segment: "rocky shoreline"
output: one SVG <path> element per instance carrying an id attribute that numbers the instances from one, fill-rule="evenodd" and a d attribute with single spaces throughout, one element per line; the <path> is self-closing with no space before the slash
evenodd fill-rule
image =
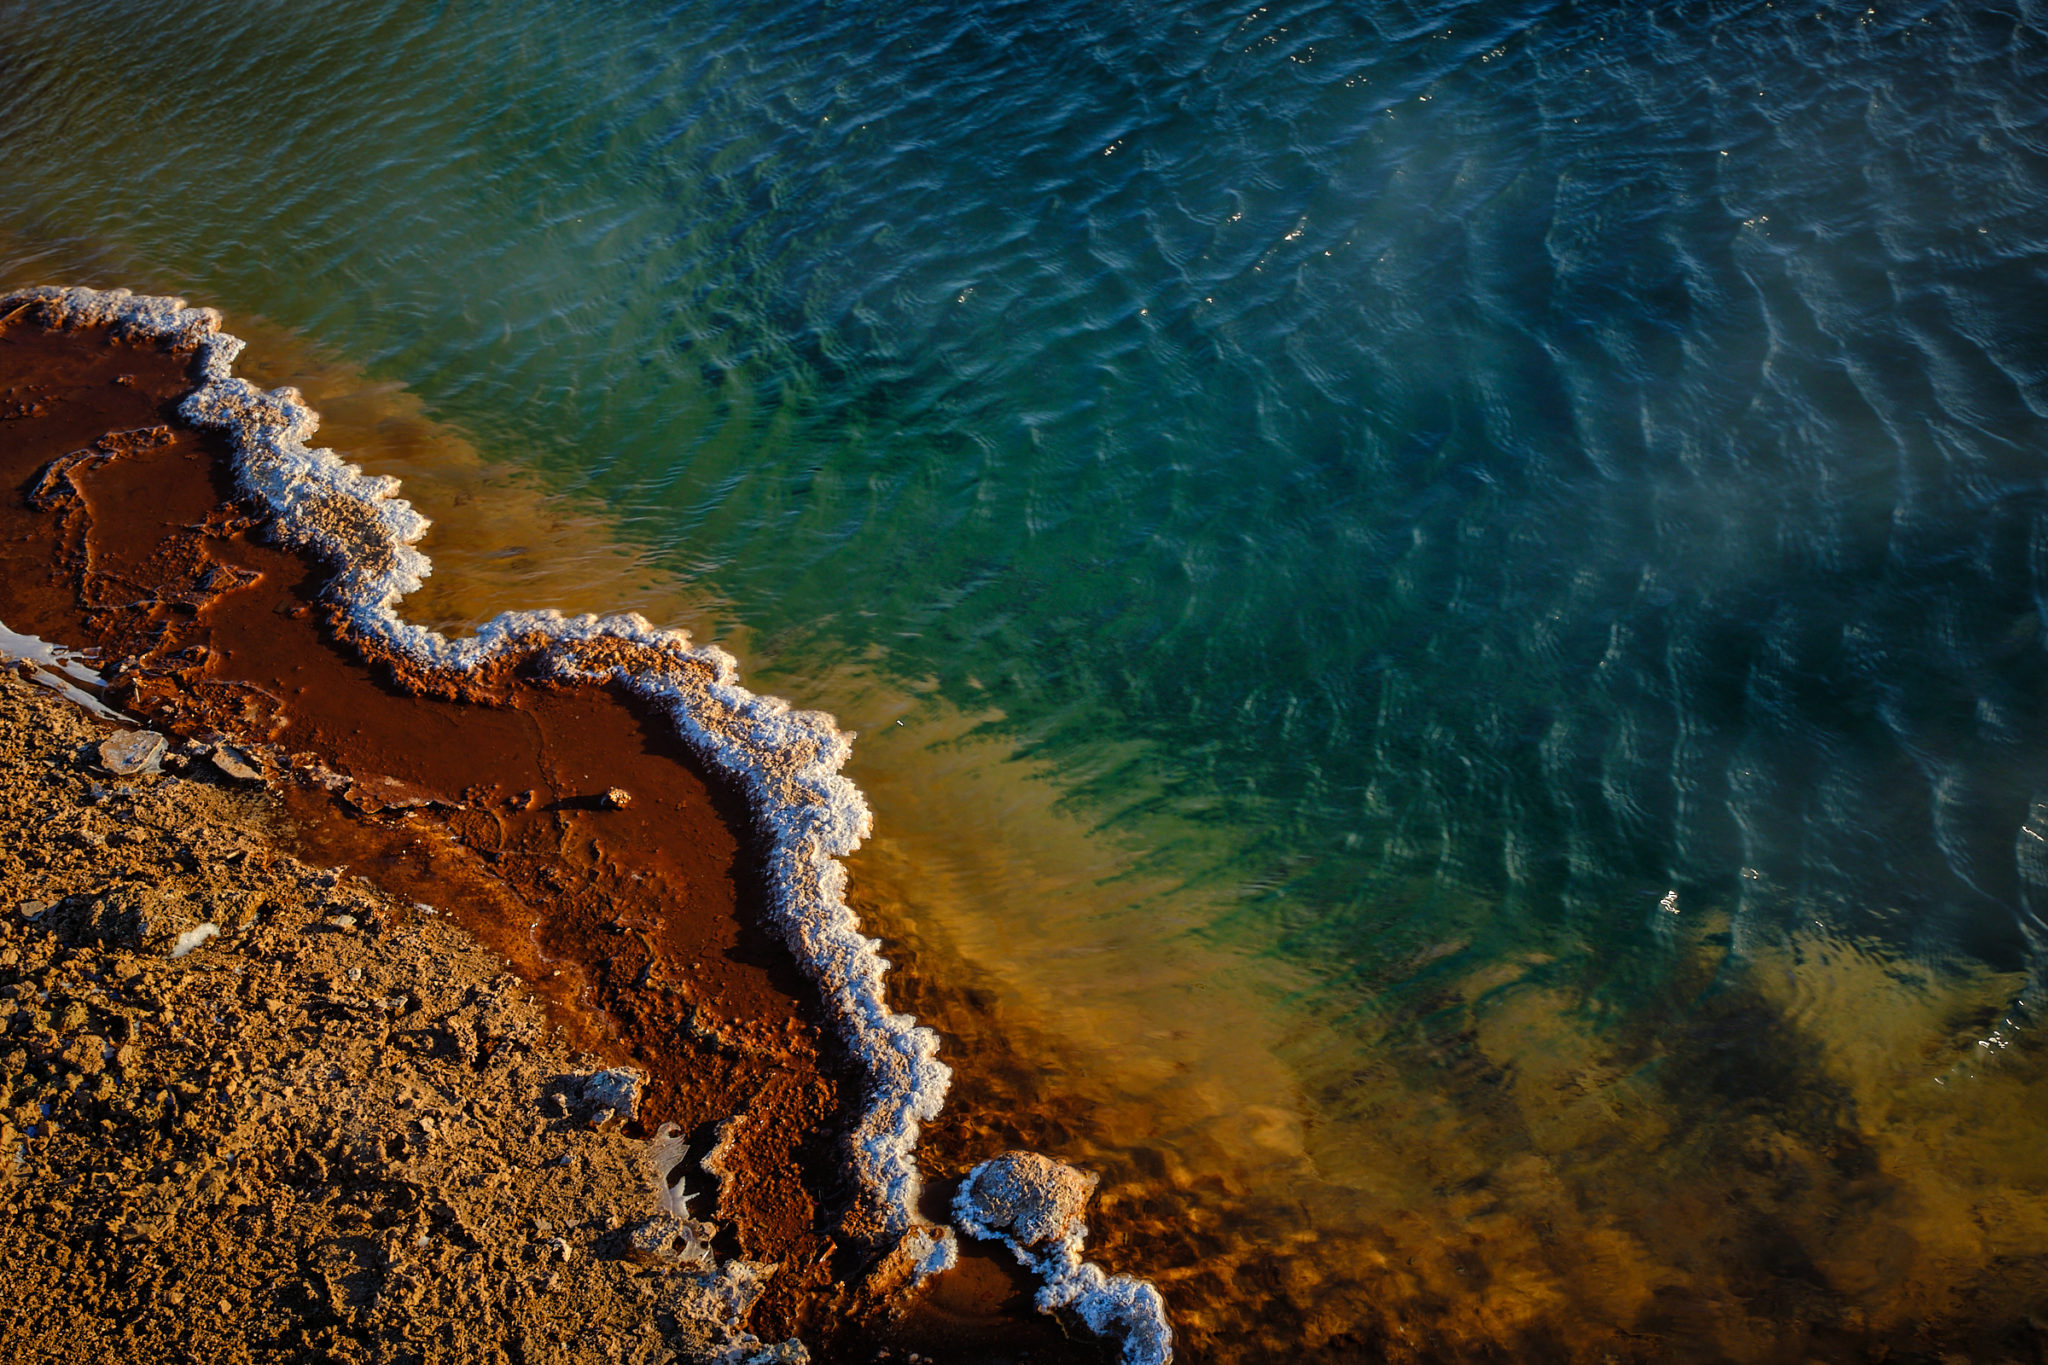
<path id="1" fill-rule="evenodd" d="M 861 794 L 838 773 L 850 739 L 825 717 L 746 691 L 729 656 L 634 618 L 509 612 L 459 641 L 404 621 L 394 604 L 429 568 L 414 543 L 427 526 L 396 489 L 303 442 L 318 420 L 293 389 L 257 390 L 230 373 L 241 346 L 209 311 L 113 291 L 33 289 L 0 306 L 0 654 L 115 732 L 38 758 L 64 781 L 22 780 L 17 865 L 0 865 L 0 915 L 14 903 L 34 973 L 3 1022 L 35 1039 L 13 1102 L 20 1138 L 61 1172 L 35 1207 L 44 1249 L 0 1270 L 0 1314 L 17 1304 L 22 1337 L 145 1359 L 781 1359 L 924 1360 L 993 1365 L 1049 1359 L 1165 1365 L 1172 1342 L 1156 1289 L 1088 1263 L 1079 1206 L 1027 1238 L 942 1180 L 927 1190 L 914 1148 L 950 1080 L 933 1031 L 888 1005 L 885 961 L 846 903 L 842 856 L 868 831 Z M 147 1171 L 155 1229 L 202 1227 L 209 1242 L 138 1245 L 116 1209 L 67 1196 L 121 1187 Z M 112 1296 L 106 1318 L 66 1317 L 58 1296 L 79 1264 Z M 542 1215 L 521 1171 L 586 1171 L 603 1186 L 568 1190 Z M 93 1130 L 133 1132 L 125 1166 L 94 1155 Z M 571 1264 L 608 1264 L 583 1300 L 560 1298 Z M 144 1036 L 173 1044 L 157 1074 L 128 1073 Z M 0 722 L 21 743 L 62 728 L 24 713 Z M 186 1179 L 230 1211 L 185 1216 Z M 561 1148 L 589 1132 L 615 1144 L 610 1158 Z M 135 995 L 160 974 L 193 999 Z M 233 815 L 232 856 L 204 854 Z M 954 1225 L 993 1245 L 960 1247 Z"/>

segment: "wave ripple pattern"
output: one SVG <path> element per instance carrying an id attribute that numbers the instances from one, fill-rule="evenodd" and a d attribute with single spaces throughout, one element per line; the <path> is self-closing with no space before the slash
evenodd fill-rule
<path id="1" fill-rule="evenodd" d="M 1708 1339 L 1730 1358 L 1804 1358 L 1803 1320 L 1902 1351 L 1997 1264 L 2040 1223 L 1948 1204 L 1946 1179 L 2040 1144 L 1934 1104 L 1917 1128 L 1888 1106 L 2008 1017 L 1913 1004 L 1976 972 L 1988 1001 L 2038 978 L 2048 881 L 2048 15 L 2037 2 L 1587 5 L 1558 0 L 814 4 L 334 5 L 288 26 L 263 7 L 167 0 L 144 11 L 57 2 L 10 16 L 0 127 L 10 177 L 0 227 L 30 246 L 280 319 L 411 387 L 484 446 L 615 512 L 620 537 L 731 603 L 761 666 L 798 681 L 864 669 L 966 715 L 1047 777 L 1090 836 L 1136 848 L 1154 896 L 1062 883 L 1072 953 L 1030 917 L 995 927 L 1007 1009 L 1040 1008 L 1047 1080 L 1020 1079 L 989 1108 L 1058 1118 L 1063 1150 L 1125 1194 L 1095 1244 L 1167 1284 L 1185 1352 L 1251 1360 L 1658 1350 Z M 1132 1016 L 1191 1031 L 1240 978 L 1262 992 L 1242 1050 L 1280 1059 L 1288 1085 L 1198 1109 L 1188 1098 L 1237 1060 L 1123 1032 L 1062 1040 L 1057 1016 L 1131 992 Z M 1200 949 L 1218 970 L 1142 994 L 1169 952 Z"/>

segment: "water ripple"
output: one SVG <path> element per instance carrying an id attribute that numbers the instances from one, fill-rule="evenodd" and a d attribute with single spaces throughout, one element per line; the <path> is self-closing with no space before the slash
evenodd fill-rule
<path id="1" fill-rule="evenodd" d="M 0 45 L 0 143 L 12 175 L 0 225 L 27 258 L 127 259 L 139 283 L 285 319 L 410 385 L 488 448 L 614 510 L 621 533 L 733 601 L 764 652 L 797 679 L 855 659 L 965 712 L 1047 774 L 1092 829 L 1141 850 L 1175 891 L 1098 918 L 1105 944 L 1146 912 L 1215 950 L 1285 970 L 1294 1066 L 1325 1173 L 1350 1169 L 1399 1112 L 1452 1148 L 1483 1129 L 1496 1172 L 1563 1142 L 1561 1109 L 1509 1123 L 1480 1100 L 1543 1068 L 1485 1030 L 1536 991 L 1555 1030 L 1586 1011 L 1620 1081 L 1575 1079 L 1629 1114 L 1655 1045 L 1696 1060 L 1779 1006 L 1693 994 L 1690 926 L 1723 917 L 1734 979 L 1820 923 L 1867 946 L 1803 967 L 1795 1026 L 1884 953 L 1967 971 L 2029 970 L 2040 934 L 2044 611 L 2048 613 L 2047 36 L 2032 9 L 1737 2 L 1594 10 L 1551 3 L 1201 4 L 591 5 L 568 17 L 509 1 L 443 9 L 336 3 L 303 24 L 251 7 L 176 2 L 121 16 L 60 4 L 16 15 Z M 1191 1340 L 1279 1351 L 1381 1349 L 1446 1280 L 1395 1287 L 1351 1266 L 1305 1297 L 1288 1339 L 1284 1290 L 1212 1285 Z M 1572 1184 L 1574 1208 L 1629 1239 L 1636 1309 L 1596 1273 L 1529 1258 L 1586 1320 L 1655 1334 L 1672 1235 L 1621 1196 Z M 1159 1083 L 1156 1139 L 1099 1139 L 1140 1202 L 1182 1207 L 1144 1177 L 1201 1144 L 1165 1136 L 1186 1093 Z M 1445 1356 L 1538 1329 L 1473 1307 L 1439 1319 Z M 1233 1215 L 1272 1233 L 1295 1198 L 1280 1181 Z M 1154 1232 L 1153 1257 L 1268 1255 Z M 1786 1206 L 1770 1216 L 1821 1260 L 1828 1235 Z M 1712 1129 L 1726 1096 L 1665 1093 Z M 1531 1172 L 1508 1204 L 1561 1209 Z M 1433 1118 L 1403 1107 L 1432 1074 Z"/>

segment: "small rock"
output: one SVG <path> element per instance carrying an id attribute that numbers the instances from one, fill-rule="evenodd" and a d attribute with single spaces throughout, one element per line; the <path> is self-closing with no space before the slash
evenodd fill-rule
<path id="1" fill-rule="evenodd" d="M 312 762 L 303 769 L 307 781 L 331 792 L 343 790 L 352 784 L 353 779 L 349 776 L 331 769 L 317 762 Z"/>
<path id="2" fill-rule="evenodd" d="M 622 788 L 614 787 L 605 792 L 603 803 L 606 808 L 616 810 L 624 809 L 631 805 L 633 798 L 630 792 Z"/>
<path id="3" fill-rule="evenodd" d="M 333 915 L 328 921 L 333 927 L 344 932 L 353 931 L 358 923 L 354 915 L 344 914 Z"/>
<path id="4" fill-rule="evenodd" d="M 231 780 L 247 784 L 261 784 L 264 779 L 262 771 L 247 751 L 224 744 L 216 747 L 210 756 L 210 760 L 216 769 Z"/>
<path id="5" fill-rule="evenodd" d="M 21 903 L 18 909 L 23 918 L 33 920 L 38 918 L 53 907 L 53 903 L 40 900 L 29 900 Z"/>
<path id="6" fill-rule="evenodd" d="M 637 1116 L 637 1108 L 644 1079 L 638 1072 L 622 1068 L 613 1068 L 592 1073 L 582 1078 L 581 1085 L 582 1098 L 589 1110 L 599 1113 L 607 1110 L 615 1111 L 630 1121 Z"/>
<path id="7" fill-rule="evenodd" d="M 430 808 L 450 804 L 433 793 L 389 776 L 378 775 L 354 779 L 347 787 L 342 800 L 369 814 Z"/>
<path id="8" fill-rule="evenodd" d="M 627 1247 L 629 1257 L 642 1264 L 667 1262 L 698 1269 L 710 1269 L 714 1263 L 710 1240 L 716 1233 L 716 1225 L 665 1215 L 637 1223 L 628 1230 Z"/>
<path id="9" fill-rule="evenodd" d="M 108 773 L 118 776 L 131 776 L 157 771 L 159 762 L 167 750 L 168 742 L 165 737 L 152 731 L 139 730 L 119 734 L 102 741 L 98 747 L 99 763 Z"/>

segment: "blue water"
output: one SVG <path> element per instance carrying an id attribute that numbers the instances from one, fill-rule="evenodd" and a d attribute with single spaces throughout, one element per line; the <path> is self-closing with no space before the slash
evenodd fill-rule
<path id="1" fill-rule="evenodd" d="M 949 738 L 868 747 L 883 834 L 963 743 L 1048 793 L 1037 817 L 1113 854 L 1062 880 L 1098 996 L 1167 1035 L 1203 1036 L 1208 972 L 1264 1032 L 1172 1050 L 1172 1084 L 1062 1028 L 1046 987 L 1065 971 L 1005 886 L 1023 854 L 904 850 L 874 870 L 878 916 L 924 948 L 928 973 L 988 971 L 1048 1069 L 962 1085 L 980 1132 L 1066 1142 L 1113 1175 L 1101 1230 L 1123 1269 L 1159 1275 L 1197 1358 L 1518 1353 L 1804 1359 L 1875 1341 L 1972 1342 L 2048 1299 L 1999 1236 L 1961 1231 L 1993 1208 L 2019 1241 L 2048 1228 L 2048 1174 L 2021 1157 L 2042 1099 L 2027 1049 L 1979 1046 L 2025 1013 L 2048 882 L 2048 641 L 2048 15 L 2037 5 L 1112 4 L 218 5 L 167 1 L 139 12 L 77 3 L 13 8 L 0 38 L 0 263 L 9 277 L 166 289 L 284 325 L 387 383 L 662 572 L 775 688 L 865 725 L 905 717 Z M 1257 1061 L 1286 1160 L 1211 1133 Z M 1037 844 L 951 786 L 964 839 Z M 1057 1109 L 1059 1094 L 1137 1097 L 1115 1120 Z M 1166 987 L 1110 1000 L 1165 952 L 1184 965 Z M 932 931 L 917 888 L 945 880 L 959 921 Z M 943 1017 L 965 1076 L 983 1022 Z M 1172 1098 L 1214 1068 L 1207 1109 Z"/>

